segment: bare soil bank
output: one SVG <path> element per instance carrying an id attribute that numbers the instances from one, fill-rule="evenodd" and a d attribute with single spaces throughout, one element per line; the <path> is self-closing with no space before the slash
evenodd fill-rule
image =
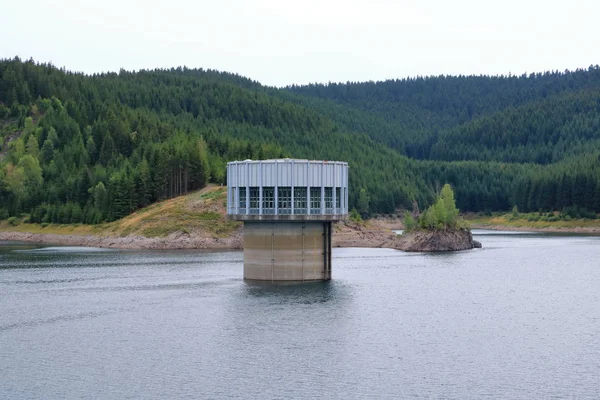
<path id="1" fill-rule="evenodd" d="M 154 237 L 150 238 L 139 235 L 115 236 L 65 234 L 52 234 L 4 231 L 0 233 L 0 240 L 21 241 L 37 243 L 110 248 L 133 249 L 243 249 L 243 229 L 239 228 L 230 236 L 223 238 L 217 238 L 209 236 L 201 232 L 184 233 L 180 232 L 171 233 L 165 237 Z M 392 247 L 397 235 L 390 230 L 371 223 L 359 224 L 348 222 L 342 222 L 335 225 L 332 246 L 337 247 Z"/>
<path id="2" fill-rule="evenodd" d="M 231 236 L 226 238 L 216 238 L 208 237 L 192 233 L 188 234 L 180 232 L 172 233 L 165 237 L 159 237 L 151 238 L 140 236 L 129 236 L 119 237 L 109 236 L 105 237 L 90 235 L 70 235 L 29 233 L 25 232 L 0 232 L 0 240 L 22 241 L 38 243 L 64 245 L 128 249 L 241 249 L 243 246 L 242 230 L 240 229 Z"/>
<path id="3" fill-rule="evenodd" d="M 238 228 L 229 236 L 222 238 L 209 236 L 203 232 L 175 232 L 163 237 L 147 237 L 140 235 L 112 236 L 94 235 L 59 234 L 51 234 L 5 231 L 0 232 L 0 240 L 20 241 L 49 244 L 129 249 L 243 249 L 243 228 Z M 336 247 L 392 248 L 404 250 L 406 245 L 400 237 L 390 230 L 403 228 L 397 221 L 389 221 L 377 219 L 363 223 L 343 222 L 335 224 L 332 245 Z M 491 224 L 472 224 L 472 228 L 496 230 L 574 233 L 600 234 L 600 227 L 557 228 L 551 227 L 541 228 L 508 226 Z"/>
<path id="4" fill-rule="evenodd" d="M 365 223 L 341 222 L 335 224 L 332 241 L 332 247 L 356 247 L 379 248 L 392 248 L 397 239 L 397 235 L 389 229 L 376 223 L 369 222 Z"/>

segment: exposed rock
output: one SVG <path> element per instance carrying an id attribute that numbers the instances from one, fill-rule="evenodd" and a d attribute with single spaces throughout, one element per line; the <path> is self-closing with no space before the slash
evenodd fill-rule
<path id="1" fill-rule="evenodd" d="M 334 229 L 332 237 L 333 242 L 332 247 L 354 247 L 377 248 L 392 248 L 396 240 L 396 234 L 389 229 L 384 228 L 370 222 L 366 223 L 357 223 L 349 221 L 344 221 L 334 224 Z"/>
<path id="2" fill-rule="evenodd" d="M 188 234 L 180 232 L 173 233 L 165 237 L 155 237 L 151 238 L 133 235 L 120 237 L 110 236 L 105 237 L 89 235 L 36 234 L 24 232 L 0 232 L 0 240 L 24 241 L 28 242 L 63 245 L 83 246 L 128 249 L 240 249 L 244 246 L 241 227 L 232 235 L 226 238 L 215 238 L 196 233 Z"/>
<path id="3" fill-rule="evenodd" d="M 232 235 L 221 238 L 212 237 L 202 232 L 175 232 L 165 237 L 146 237 L 138 235 L 116 236 L 75 235 L 45 234 L 21 232 L 0 232 L 0 240 L 11 240 L 53 244 L 131 249 L 243 249 L 243 230 L 240 226 Z M 473 240 L 470 231 L 464 230 L 431 232 L 425 231 L 418 231 L 399 236 L 390 230 L 369 222 L 363 223 L 355 223 L 348 221 L 334 224 L 333 241 L 333 247 L 391 248 L 408 251 L 449 251 L 469 249 L 482 246 Z"/>
<path id="4" fill-rule="evenodd" d="M 450 229 L 446 230 L 416 230 L 402 235 L 397 238 L 394 248 L 405 251 L 414 252 L 440 252 L 464 250 L 475 248 L 481 248 L 482 246 L 480 242 L 473 240 L 470 230 L 464 229 Z"/>

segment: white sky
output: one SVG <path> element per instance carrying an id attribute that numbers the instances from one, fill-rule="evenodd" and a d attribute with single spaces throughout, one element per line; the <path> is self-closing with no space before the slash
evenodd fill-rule
<path id="1" fill-rule="evenodd" d="M 368 1 L 344 0 L 258 0 L 254 1 L 234 0 L 165 0 L 159 1 L 99 0 L 0 0 L 0 58 L 14 57 L 29 58 L 86 73 L 175 66 L 202 67 L 238 73 L 268 85 L 281 86 L 296 83 L 380 80 L 420 75 L 457 74 L 511 74 L 582 68 L 600 63 L 600 0 L 505 0 L 492 2 L 484 0 L 433 0 L 411 1 L 372 0 Z"/>

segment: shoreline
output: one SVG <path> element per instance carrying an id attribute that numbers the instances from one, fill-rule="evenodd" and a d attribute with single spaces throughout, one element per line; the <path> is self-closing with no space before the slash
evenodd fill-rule
<path id="1" fill-rule="evenodd" d="M 237 229 L 232 236 L 224 238 L 207 237 L 198 233 L 190 233 L 176 232 L 164 237 L 148 237 L 136 235 L 118 236 L 88 235 L 20 232 L 21 231 L 0 231 L 0 241 L 14 241 L 34 243 L 91 247 L 140 250 L 195 249 L 243 249 L 243 234 L 242 229 Z M 377 221 L 360 224 L 347 222 L 335 225 L 332 247 L 343 248 L 353 247 L 374 248 L 394 248 L 396 234 L 392 231 L 402 227 L 383 224 Z M 574 233 L 600 235 L 600 227 L 547 227 L 513 226 L 493 224 L 472 223 L 470 229 L 481 229 L 503 231 L 561 233 Z"/>
<path id="2" fill-rule="evenodd" d="M 242 249 L 243 243 L 241 232 L 237 232 L 233 236 L 226 238 L 210 238 L 182 233 L 176 233 L 163 237 L 151 238 L 140 236 L 125 236 L 121 237 L 109 236 L 80 235 L 66 234 L 47 234 L 23 232 L 5 231 L 0 232 L 0 241 L 14 241 L 47 244 L 105 248 L 140 250 L 146 249 L 150 250 L 191 249 Z"/>
<path id="3" fill-rule="evenodd" d="M 578 233 L 585 234 L 600 235 L 600 227 L 543 227 L 521 226 L 516 226 L 496 224 L 472 223 L 470 225 L 470 229 L 480 229 L 502 231 L 525 232 L 555 233 Z"/>
<path id="4" fill-rule="evenodd" d="M 24 231 L 0 231 L 0 241 L 14 241 L 44 244 L 64 245 L 90 247 L 140 250 L 145 249 L 153 250 L 170 249 L 243 249 L 243 229 L 239 228 L 235 230 L 231 236 L 221 238 L 209 236 L 200 232 L 185 233 L 181 232 L 176 232 L 164 237 L 147 237 L 139 235 L 113 236 L 105 235 L 46 233 L 35 233 Z M 397 235 L 391 230 L 371 223 L 361 224 L 348 222 L 335 225 L 333 234 L 332 247 L 362 247 L 371 248 L 392 247 Z"/>

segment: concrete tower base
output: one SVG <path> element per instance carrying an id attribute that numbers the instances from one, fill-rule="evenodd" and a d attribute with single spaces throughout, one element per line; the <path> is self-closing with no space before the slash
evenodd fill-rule
<path id="1" fill-rule="evenodd" d="M 330 221 L 288 221 L 256 222 L 244 221 L 244 279 L 266 281 L 319 281 L 331 279 L 331 236 L 332 226 Z"/>

